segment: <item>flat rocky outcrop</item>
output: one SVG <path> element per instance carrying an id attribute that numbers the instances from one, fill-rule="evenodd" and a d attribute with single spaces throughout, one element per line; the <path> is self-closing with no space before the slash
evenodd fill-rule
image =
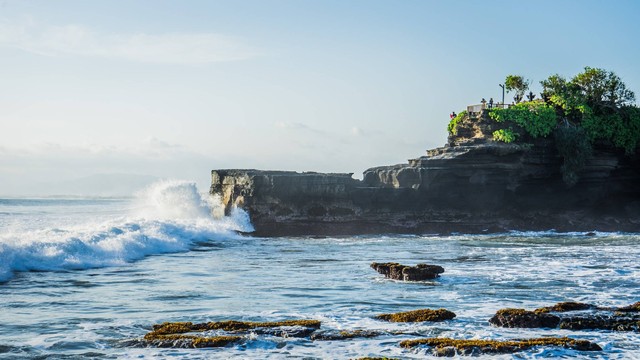
<path id="1" fill-rule="evenodd" d="M 364 172 L 362 180 L 357 180 L 347 173 L 329 173 L 246 170 L 212 170 L 211 194 L 219 194 L 228 213 L 235 205 L 248 211 L 257 236 L 318 235 L 340 235 L 398 233 L 417 234 L 424 233 L 447 234 L 453 232 L 471 233 L 502 232 L 510 230 L 537 231 L 553 229 L 560 231 L 640 231 L 640 155 L 628 156 L 617 150 L 600 145 L 594 146 L 593 154 L 580 174 L 580 180 L 569 189 L 562 180 L 561 169 L 562 162 L 552 138 L 539 139 L 526 144 L 508 144 L 493 142 L 488 136 L 492 128 L 481 119 L 459 127 L 457 136 L 450 136 L 447 146 L 427 151 L 426 155 L 409 160 L 404 164 L 370 168 Z"/>
<path id="2" fill-rule="evenodd" d="M 420 309 L 404 312 L 394 313 L 377 315 L 375 318 L 381 320 L 392 322 L 438 322 L 450 320 L 456 317 L 456 314 L 446 309 Z"/>

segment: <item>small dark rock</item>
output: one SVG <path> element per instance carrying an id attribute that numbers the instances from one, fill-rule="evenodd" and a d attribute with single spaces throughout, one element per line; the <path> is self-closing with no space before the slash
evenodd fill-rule
<path id="1" fill-rule="evenodd" d="M 437 278 L 440 274 L 444 272 L 444 268 L 438 265 L 418 264 L 415 266 L 408 266 L 397 263 L 379 263 L 373 262 L 371 267 L 388 278 L 396 280 L 407 281 L 418 281 L 429 280 Z"/>

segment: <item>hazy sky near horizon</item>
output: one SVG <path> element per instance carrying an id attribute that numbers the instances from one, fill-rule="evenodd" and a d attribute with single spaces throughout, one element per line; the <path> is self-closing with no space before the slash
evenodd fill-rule
<path id="1" fill-rule="evenodd" d="M 153 177 L 195 180 L 203 192 L 208 187 L 211 168 L 247 168 L 356 173 L 356 178 L 368 167 L 405 162 L 445 143 L 448 114 L 485 99 L 501 97 L 499 85 L 507 74 L 520 74 L 532 80 L 534 92 L 539 90 L 539 81 L 557 72 L 570 78 L 588 65 L 615 71 L 632 90 L 640 93 L 640 20 L 640 2 L 632 0 L 609 2 L 595 0 L 515 2 L 511 1 L 245 0 L 224 1 L 102 0 L 0 1 L 0 195 L 44 195 L 68 191 L 54 185 L 91 181 L 98 175 L 110 175 L 113 181 L 134 182 Z M 91 191 L 96 195 L 114 195 L 104 182 Z"/>

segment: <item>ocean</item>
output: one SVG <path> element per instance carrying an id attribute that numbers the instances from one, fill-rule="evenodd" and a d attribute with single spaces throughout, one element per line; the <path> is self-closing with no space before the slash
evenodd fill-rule
<path id="1" fill-rule="evenodd" d="M 576 358 L 587 359 L 640 359 L 639 332 L 543 329 L 511 329 L 494 327 L 487 322 L 501 308 L 533 309 L 565 301 L 580 301 L 602 306 L 624 306 L 640 301 L 640 234 L 596 233 L 515 232 L 489 235 L 412 236 L 386 235 L 325 238 L 301 237 L 259 238 L 239 234 L 253 230 L 247 214 L 238 209 L 230 217 L 215 218 L 210 214 L 221 212 L 216 200 L 201 194 L 192 182 L 163 180 L 130 198 L 22 198 L 0 199 L 0 359 L 120 359 L 125 358 L 250 359 L 344 359 L 379 356 L 406 359 L 430 358 L 427 348 L 401 349 L 399 340 L 427 337 L 501 340 L 550 336 L 565 336 L 592 341 L 604 348 L 602 352 L 584 352 L 559 348 L 536 348 L 511 355 L 485 356 L 492 359 Z M 185 349 L 146 347 L 139 341 L 156 323 L 181 321 L 202 322 L 225 320 L 274 321 L 291 319 L 313 319 L 322 321 L 322 330 L 371 330 L 403 333 L 369 338 L 326 341 L 254 333 L 238 343 L 221 348 Z M 446 268 L 440 279 L 411 283 L 388 280 L 370 268 L 371 262 L 428 263 Z M 376 314 L 443 307 L 456 313 L 456 319 L 439 323 L 389 323 L 373 319 Z"/>

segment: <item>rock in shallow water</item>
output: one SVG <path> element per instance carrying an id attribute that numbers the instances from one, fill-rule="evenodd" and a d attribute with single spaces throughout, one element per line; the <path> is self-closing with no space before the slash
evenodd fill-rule
<path id="1" fill-rule="evenodd" d="M 600 308 L 588 304 L 572 302 L 563 302 L 550 307 L 545 307 L 530 311 L 523 309 L 501 309 L 488 321 L 492 324 L 499 327 L 516 328 L 556 328 L 576 330 L 587 330 L 640 331 L 640 315 L 635 314 L 638 303 L 623 308 Z M 578 314 L 567 314 L 575 311 L 583 311 Z"/>
<path id="2" fill-rule="evenodd" d="M 316 320 L 290 320 L 275 322 L 250 322 L 229 320 L 225 321 L 204 323 L 180 322 L 167 322 L 153 326 L 153 330 L 144 336 L 144 340 L 148 346 L 175 348 L 192 348 L 221 347 L 241 341 L 244 337 L 227 335 L 217 336 L 211 336 L 197 335 L 188 333 L 217 330 L 235 333 L 251 331 L 261 334 L 286 337 L 307 337 L 314 331 L 320 328 L 321 322 Z"/>
<path id="3" fill-rule="evenodd" d="M 407 281 L 419 281 L 435 279 L 436 278 L 445 271 L 443 267 L 437 265 L 419 264 L 415 266 L 408 266 L 397 263 L 390 262 L 388 263 L 378 263 L 374 262 L 370 266 L 374 269 L 388 278 L 396 280 Z"/>
<path id="4" fill-rule="evenodd" d="M 497 341 L 491 340 L 459 340 L 447 338 L 430 338 L 401 341 L 400 346 L 408 348 L 424 345 L 432 349 L 433 355 L 438 356 L 472 355 L 493 354 L 505 354 L 512 353 L 540 346 L 558 346 L 571 349 L 583 351 L 601 351 L 602 349 L 598 344 L 583 340 L 577 340 L 565 337 L 561 338 L 551 338 L 538 338 L 522 340 Z"/>
<path id="5" fill-rule="evenodd" d="M 423 322 L 427 321 L 434 322 L 438 322 L 452 319 L 456 317 L 456 314 L 446 309 L 439 309 L 435 310 L 429 309 L 422 309 L 418 310 L 388 314 L 382 314 L 375 317 L 378 319 L 393 322 Z"/>

